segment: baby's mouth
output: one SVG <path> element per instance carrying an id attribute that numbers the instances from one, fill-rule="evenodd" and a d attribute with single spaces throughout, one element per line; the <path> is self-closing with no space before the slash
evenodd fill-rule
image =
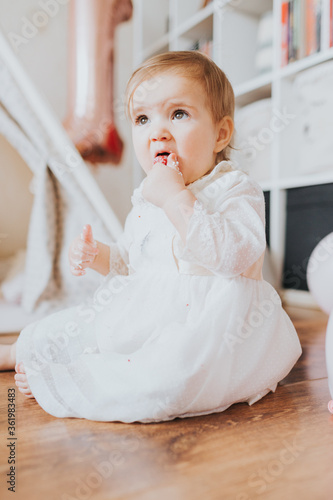
<path id="1" fill-rule="evenodd" d="M 159 154 L 158 152 L 154 159 L 153 164 L 160 163 L 167 165 L 168 157 L 170 154 L 170 152 L 160 152 Z"/>

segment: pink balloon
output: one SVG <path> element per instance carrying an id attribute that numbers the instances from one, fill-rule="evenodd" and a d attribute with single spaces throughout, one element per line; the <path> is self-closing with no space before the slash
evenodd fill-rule
<path id="1" fill-rule="evenodd" d="M 68 112 L 64 125 L 83 158 L 92 163 L 110 163 L 119 164 L 122 155 L 123 143 L 115 127 L 113 110 L 114 96 L 113 70 L 114 58 L 114 37 L 116 25 L 131 18 L 133 8 L 131 0 L 72 0 L 69 5 L 69 72 Z"/>
<path id="2" fill-rule="evenodd" d="M 333 309 L 333 233 L 330 233 L 322 240 L 318 244 L 313 251 L 309 259 L 307 270 L 307 282 L 310 291 L 320 307 L 329 315 Z"/>

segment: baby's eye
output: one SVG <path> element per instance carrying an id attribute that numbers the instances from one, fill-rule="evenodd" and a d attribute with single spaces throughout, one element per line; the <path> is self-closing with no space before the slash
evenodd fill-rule
<path id="1" fill-rule="evenodd" d="M 174 112 L 173 118 L 177 120 L 181 120 L 188 117 L 188 113 L 182 110 L 178 110 Z"/>
<path id="2" fill-rule="evenodd" d="M 148 117 L 145 115 L 141 115 L 137 117 L 136 116 L 135 122 L 136 124 L 141 125 L 146 125 L 144 124 L 148 123 Z"/>

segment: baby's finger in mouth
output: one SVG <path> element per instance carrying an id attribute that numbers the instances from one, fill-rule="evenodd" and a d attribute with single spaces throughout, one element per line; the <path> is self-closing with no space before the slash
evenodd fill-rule
<path id="1" fill-rule="evenodd" d="M 177 171 L 178 173 L 182 175 L 179 169 L 179 162 L 175 153 L 171 153 L 168 158 L 167 165 L 168 167 L 173 169 Z"/>

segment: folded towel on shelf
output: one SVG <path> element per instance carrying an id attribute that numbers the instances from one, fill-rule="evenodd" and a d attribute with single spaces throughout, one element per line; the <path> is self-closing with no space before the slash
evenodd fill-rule
<path id="1" fill-rule="evenodd" d="M 243 170 L 247 172 L 258 181 L 263 181 L 268 180 L 270 176 L 271 154 L 271 144 L 274 137 L 274 133 L 270 127 L 272 116 L 272 105 L 270 97 L 252 103 L 236 110 L 235 115 L 235 142 L 234 140 L 235 151 L 233 151 L 232 158 L 238 165 Z"/>
<path id="2" fill-rule="evenodd" d="M 333 143 L 332 139 L 333 133 L 333 61 L 328 62 L 305 71 L 296 78 L 293 85 L 293 92 L 296 108 L 295 113 L 297 117 L 295 144 L 297 144 L 297 165 L 299 174 L 307 174 L 323 172 L 332 169 L 333 165 Z"/>
<path id="3" fill-rule="evenodd" d="M 255 66 L 258 73 L 263 73 L 271 70 L 273 63 L 273 11 L 266 11 L 260 18 L 258 26 L 257 37 L 257 50 L 255 60 Z"/>

